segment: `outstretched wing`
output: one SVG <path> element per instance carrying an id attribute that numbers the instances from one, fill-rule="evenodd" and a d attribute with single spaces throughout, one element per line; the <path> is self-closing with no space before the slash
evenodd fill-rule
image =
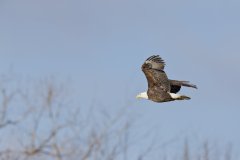
<path id="1" fill-rule="evenodd" d="M 170 92 L 173 93 L 177 93 L 179 90 L 180 92 L 181 86 L 190 87 L 197 89 L 197 86 L 193 84 L 192 84 L 188 81 L 184 81 L 174 80 L 170 80 L 169 79 L 171 88 Z"/>
<path id="2" fill-rule="evenodd" d="M 147 79 L 148 83 L 148 89 L 155 88 L 155 92 L 157 87 L 157 90 L 162 90 L 166 92 L 169 92 L 170 90 L 170 83 L 166 74 L 163 69 L 164 69 L 165 63 L 162 58 L 158 55 L 153 55 L 146 60 L 142 66 L 142 70 L 144 73 Z"/>

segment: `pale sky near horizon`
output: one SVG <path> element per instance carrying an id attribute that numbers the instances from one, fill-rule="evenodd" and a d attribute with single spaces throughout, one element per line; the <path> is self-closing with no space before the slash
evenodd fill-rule
<path id="1" fill-rule="evenodd" d="M 240 149 L 240 130 L 239 126 L 240 118 L 239 88 L 240 74 L 240 19 L 240 1 L 234 0 L 206 0 L 196 1 L 184 0 L 180 1 L 176 0 L 167 1 L 151 0 L 146 1 L 142 0 L 87 0 L 43 0 L 39 1 L 27 0 L 0 0 L 0 74 L 5 74 L 11 70 L 21 76 L 38 78 L 52 75 L 58 80 L 72 79 L 74 87 L 83 104 L 90 104 L 95 97 L 102 105 L 109 106 L 109 112 L 119 109 L 126 101 L 130 101 L 129 112 L 139 116 L 134 132 L 140 132 L 155 129 L 161 139 L 170 139 L 176 135 L 181 134 L 183 139 L 188 136 L 198 137 L 200 141 L 206 139 L 226 143 L 232 143 Z M 144 100 L 135 100 L 136 93 L 146 90 L 147 84 L 145 77 L 140 68 L 144 60 L 153 54 L 158 54 L 167 62 L 166 71 L 170 78 L 190 81 L 198 86 L 198 90 L 185 88 L 180 92 L 192 97 L 191 101 L 184 101 L 159 104 Z"/>

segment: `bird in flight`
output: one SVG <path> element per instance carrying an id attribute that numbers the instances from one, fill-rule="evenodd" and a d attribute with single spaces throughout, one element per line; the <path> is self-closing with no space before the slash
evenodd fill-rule
<path id="1" fill-rule="evenodd" d="M 143 92 L 137 95 L 136 98 L 141 98 L 151 100 L 155 102 L 165 102 L 177 100 L 188 100 L 191 98 L 185 95 L 177 94 L 180 90 L 182 86 L 196 88 L 197 90 L 197 86 L 189 83 L 188 81 L 184 81 L 174 80 L 168 79 L 167 75 L 164 70 L 165 64 L 164 60 L 158 55 L 154 55 L 145 60 L 145 61 L 141 68 L 145 75 L 148 83 L 148 88 L 147 92 Z"/>

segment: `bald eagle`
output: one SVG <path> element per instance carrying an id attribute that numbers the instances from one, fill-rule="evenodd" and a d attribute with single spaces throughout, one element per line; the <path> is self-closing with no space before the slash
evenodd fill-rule
<path id="1" fill-rule="evenodd" d="M 189 83 L 188 81 L 184 81 L 174 80 L 168 79 L 167 75 L 164 70 L 165 64 L 164 60 L 158 55 L 153 55 L 146 59 L 144 63 L 141 68 L 145 75 L 148 82 L 148 88 L 147 92 L 143 92 L 137 95 L 136 98 L 142 98 L 151 100 L 155 102 L 165 102 L 177 100 L 188 100 L 191 98 L 185 95 L 177 94 L 180 90 L 182 86 L 190 87 L 198 89 L 197 88 L 197 86 Z"/>

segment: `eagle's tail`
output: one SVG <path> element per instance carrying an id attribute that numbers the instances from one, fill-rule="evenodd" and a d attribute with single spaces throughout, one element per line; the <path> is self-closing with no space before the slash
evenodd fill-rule
<path id="1" fill-rule="evenodd" d="M 172 99 L 177 100 L 187 100 L 192 99 L 190 97 L 183 95 L 173 93 L 169 93 L 169 95 L 170 95 Z"/>
<path id="2" fill-rule="evenodd" d="M 188 81 L 184 81 L 174 80 L 170 80 L 171 85 L 179 86 L 183 86 L 195 88 L 197 89 L 197 86 L 193 84 L 189 84 L 191 83 Z"/>

